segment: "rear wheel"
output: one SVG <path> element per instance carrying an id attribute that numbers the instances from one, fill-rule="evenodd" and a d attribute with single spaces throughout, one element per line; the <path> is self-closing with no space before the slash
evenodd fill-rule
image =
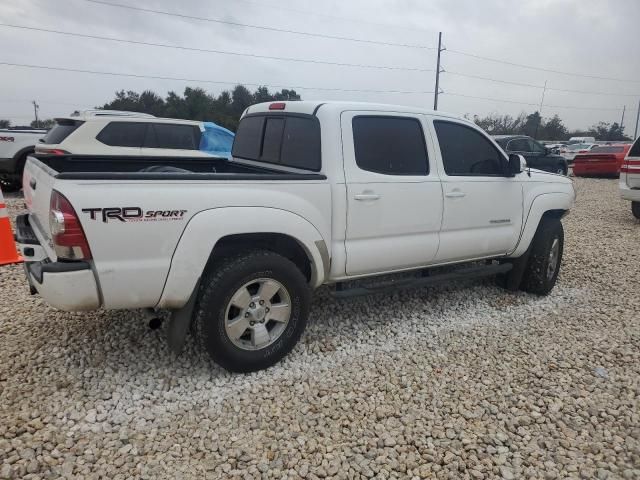
<path id="1" fill-rule="evenodd" d="M 635 218 L 640 219 L 640 202 L 638 201 L 633 201 L 631 205 L 632 212 L 635 217 Z"/>
<path id="2" fill-rule="evenodd" d="M 197 337 L 212 359 L 226 369 L 235 372 L 249 372 L 264 369 L 276 363 L 291 351 L 303 333 L 307 320 L 310 301 L 310 291 L 306 279 L 297 266 L 285 257 L 269 251 L 260 250 L 240 254 L 224 260 L 203 282 L 198 303 L 195 310 L 194 323 Z"/>
<path id="3" fill-rule="evenodd" d="M 560 175 L 567 175 L 567 168 L 566 166 L 562 164 L 558 164 L 556 168 L 555 173 L 559 174 Z"/>
<path id="4" fill-rule="evenodd" d="M 563 253 L 564 237 L 563 226 L 559 219 L 553 218 L 543 218 L 539 225 L 533 240 L 530 254 L 521 285 L 521 289 L 527 292 L 542 295 L 547 295 L 554 288 L 559 272 Z"/>

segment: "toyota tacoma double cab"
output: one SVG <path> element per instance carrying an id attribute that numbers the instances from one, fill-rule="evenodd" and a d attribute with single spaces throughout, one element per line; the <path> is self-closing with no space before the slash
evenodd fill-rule
<path id="1" fill-rule="evenodd" d="M 299 101 L 257 104 L 244 111 L 233 146 L 232 159 L 55 155 L 30 157 L 22 180 L 28 214 L 18 217 L 16 235 L 30 286 L 52 306 L 65 310 L 164 308 L 172 311 L 167 331 L 170 348 L 178 352 L 190 330 L 214 361 L 229 370 L 243 372 L 266 368 L 284 357 L 301 337 L 309 316 L 312 291 L 325 284 L 339 297 L 486 276 L 498 276 L 505 287 L 546 296 L 556 284 L 565 241 L 561 219 L 573 205 L 575 194 L 571 179 L 528 168 L 521 155 L 507 156 L 494 140 L 474 124 L 456 116 L 400 106 L 357 103 Z"/>

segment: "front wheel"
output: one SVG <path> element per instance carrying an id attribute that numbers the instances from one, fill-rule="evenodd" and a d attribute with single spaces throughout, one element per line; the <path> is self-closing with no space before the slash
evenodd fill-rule
<path id="1" fill-rule="evenodd" d="M 258 250 L 240 254 L 226 259 L 210 274 L 203 281 L 199 298 L 195 311 L 194 324 L 197 337 L 212 359 L 225 369 L 236 372 L 249 372 L 264 369 L 276 363 L 291 351 L 303 333 L 307 320 L 310 302 L 310 290 L 306 279 L 297 266 L 285 257 L 269 251 Z"/>
<path id="2" fill-rule="evenodd" d="M 565 165 L 559 164 L 556 168 L 555 173 L 561 175 L 567 175 L 567 169 Z"/>
<path id="3" fill-rule="evenodd" d="M 635 218 L 640 219 L 640 201 L 633 201 L 631 205 L 632 213 L 635 217 Z"/>
<path id="4" fill-rule="evenodd" d="M 532 241 L 531 250 L 521 285 L 521 289 L 527 292 L 542 295 L 547 295 L 554 288 L 559 272 L 563 253 L 564 239 L 564 233 L 562 224 L 560 220 L 555 218 L 543 218 Z"/>

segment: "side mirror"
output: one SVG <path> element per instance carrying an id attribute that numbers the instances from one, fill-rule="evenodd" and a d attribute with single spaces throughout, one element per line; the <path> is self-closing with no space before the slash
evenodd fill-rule
<path id="1" fill-rule="evenodd" d="M 518 154 L 510 154 L 508 162 L 508 175 L 512 176 L 516 175 L 522 172 L 527 168 L 527 164 L 525 159 L 522 155 Z"/>

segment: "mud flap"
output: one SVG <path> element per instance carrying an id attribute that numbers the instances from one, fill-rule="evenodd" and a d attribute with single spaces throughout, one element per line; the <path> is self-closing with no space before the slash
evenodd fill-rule
<path id="1" fill-rule="evenodd" d="M 531 244 L 524 254 L 519 257 L 512 260 L 513 269 L 506 274 L 504 288 L 511 291 L 519 291 L 531 251 Z"/>
<path id="2" fill-rule="evenodd" d="M 199 279 L 189 299 L 185 305 L 179 309 L 172 312 L 167 330 L 167 340 L 169 348 L 174 354 L 179 355 L 182 351 L 191 322 L 194 309 L 200 288 L 200 281 Z"/>

